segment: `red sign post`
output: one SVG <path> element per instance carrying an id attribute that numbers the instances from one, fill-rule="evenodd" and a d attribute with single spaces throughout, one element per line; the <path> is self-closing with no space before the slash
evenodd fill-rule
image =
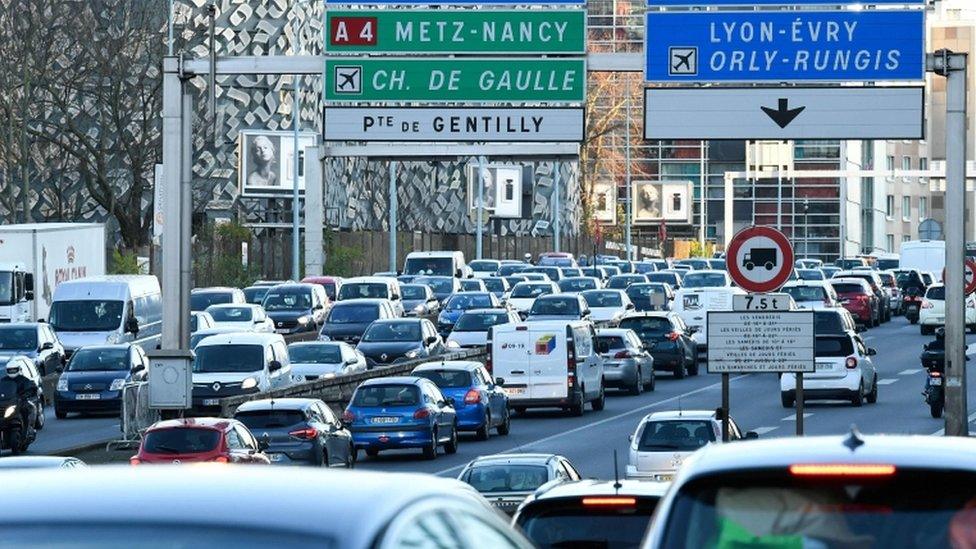
<path id="1" fill-rule="evenodd" d="M 782 232 L 770 227 L 758 226 L 744 229 L 735 235 L 729 245 L 726 255 L 727 270 L 733 281 L 741 288 L 749 292 L 763 293 L 778 290 L 788 280 L 794 267 L 794 251 L 788 238 Z"/>

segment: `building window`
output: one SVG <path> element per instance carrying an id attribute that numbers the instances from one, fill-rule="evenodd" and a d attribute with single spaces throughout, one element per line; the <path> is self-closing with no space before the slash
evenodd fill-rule
<path id="1" fill-rule="evenodd" d="M 919 159 L 919 170 L 923 171 L 927 171 L 929 169 L 928 166 L 928 159 L 923 157 Z"/>
<path id="2" fill-rule="evenodd" d="M 927 197 L 919 197 L 919 220 L 923 220 L 928 218 L 927 205 Z"/>
<path id="3" fill-rule="evenodd" d="M 889 252 L 893 252 L 894 250 L 895 238 L 894 234 L 887 234 L 886 237 L 886 243 L 887 251 Z"/>
<path id="4" fill-rule="evenodd" d="M 886 169 L 892 172 L 895 168 L 895 157 L 892 155 L 888 155 L 886 158 Z"/>
<path id="5" fill-rule="evenodd" d="M 903 156 L 902 159 L 902 170 L 911 170 L 912 168 L 912 158 L 909 156 Z"/>
<path id="6" fill-rule="evenodd" d="M 886 217 L 889 219 L 893 218 L 894 212 L 895 203 L 895 199 L 893 195 L 887 195 L 886 208 Z"/>
<path id="7" fill-rule="evenodd" d="M 902 242 L 908 242 L 911 240 L 911 236 L 907 234 L 902 236 Z"/>
<path id="8" fill-rule="evenodd" d="M 911 196 L 904 196 L 902 200 L 902 217 L 904 221 L 911 221 Z"/>

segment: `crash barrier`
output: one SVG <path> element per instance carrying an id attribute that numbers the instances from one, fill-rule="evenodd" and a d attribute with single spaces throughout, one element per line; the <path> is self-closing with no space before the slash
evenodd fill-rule
<path id="1" fill-rule="evenodd" d="M 107 446 L 109 450 L 117 448 L 124 448 L 138 445 L 141 437 L 145 430 L 160 419 L 160 411 L 149 408 L 149 394 L 148 381 L 127 382 L 123 387 L 122 394 L 121 425 L 122 439 L 109 442 Z"/>
<path id="2" fill-rule="evenodd" d="M 420 364 L 444 360 L 472 360 L 484 363 L 486 356 L 485 350 L 463 350 L 438 356 L 411 360 L 383 367 L 379 367 L 360 373 L 304 382 L 285 388 L 258 393 L 224 398 L 220 399 L 221 417 L 232 417 L 238 407 L 247 401 L 275 398 L 317 398 L 327 403 L 336 415 L 341 415 L 348 404 L 356 388 L 366 380 L 407 374 Z"/>

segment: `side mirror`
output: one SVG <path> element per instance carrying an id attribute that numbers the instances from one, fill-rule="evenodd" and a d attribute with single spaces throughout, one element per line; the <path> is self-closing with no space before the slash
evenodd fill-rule
<path id="1" fill-rule="evenodd" d="M 868 348 L 867 351 L 867 356 L 873 356 L 877 355 L 877 353 L 876 349 L 872 348 Z"/>
<path id="2" fill-rule="evenodd" d="M 321 310 L 324 308 L 322 304 L 317 304 L 311 309 L 316 310 Z"/>
<path id="3" fill-rule="evenodd" d="M 856 328 L 855 327 L 857 333 L 862 333 L 867 331 L 867 328 L 863 325 L 857 325 Z"/>
<path id="4" fill-rule="evenodd" d="M 636 306 L 632 303 L 628 303 L 626 306 L 626 309 L 629 310 L 633 310 L 635 307 Z"/>
<path id="5" fill-rule="evenodd" d="M 258 450 L 262 452 L 266 451 L 270 446 L 270 442 L 269 437 L 265 436 L 258 440 Z"/>
<path id="6" fill-rule="evenodd" d="M 130 317 L 126 322 L 125 327 L 125 331 L 129 333 L 136 334 L 139 332 L 139 326 L 138 322 L 134 317 Z"/>
<path id="7" fill-rule="evenodd" d="M 429 345 L 434 343 L 437 341 L 437 337 L 435 336 L 429 336 L 425 341 L 425 343 Z"/>
<path id="8" fill-rule="evenodd" d="M 496 377 L 495 380 L 496 385 L 502 386 L 505 383 L 505 379 L 501 377 Z"/>
<path id="9" fill-rule="evenodd" d="M 62 374 L 65 370 L 65 365 L 61 364 L 59 364 L 55 367 L 55 371 L 60 374 L 61 372 Z"/>
<path id="10" fill-rule="evenodd" d="M 50 350 L 54 348 L 54 343 L 49 341 L 44 343 L 40 346 L 39 351 L 43 351 Z"/>
<path id="11" fill-rule="evenodd" d="M 277 360 L 272 360 L 269 364 L 269 371 L 272 372 L 278 371 L 282 369 L 282 364 Z"/>
<path id="12" fill-rule="evenodd" d="M 131 369 L 131 373 L 138 373 L 146 369 L 145 368 L 141 363 L 134 365 Z"/>
<path id="13" fill-rule="evenodd" d="M 33 301 L 34 299 L 34 294 L 33 290 L 26 290 L 25 295 L 25 300 L 28 301 Z"/>
<path id="14" fill-rule="evenodd" d="M 354 365 L 357 363 L 357 359 L 354 357 L 352 358 L 350 358 L 345 361 L 345 365 L 350 366 Z"/>
<path id="15" fill-rule="evenodd" d="M 34 275 L 31 273 L 25 273 L 25 288 L 27 295 L 27 299 L 29 300 L 33 299 L 34 285 Z"/>
<path id="16" fill-rule="evenodd" d="M 744 439 L 749 440 L 753 439 L 757 439 L 759 438 L 759 434 L 753 431 L 750 431 L 745 433 Z"/>
<path id="17" fill-rule="evenodd" d="M 445 397 L 444 403 L 448 406 L 453 407 L 455 406 L 455 399 L 452 397 Z"/>
<path id="18" fill-rule="evenodd" d="M 463 273 L 462 269 L 458 268 L 460 269 L 456 269 L 455 274 L 455 278 L 461 278 L 463 277 Z"/>

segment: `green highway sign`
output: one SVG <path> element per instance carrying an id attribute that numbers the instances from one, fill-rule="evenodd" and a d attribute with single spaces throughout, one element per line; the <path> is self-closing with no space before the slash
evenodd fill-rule
<path id="1" fill-rule="evenodd" d="M 328 58 L 325 63 L 325 100 L 330 101 L 363 102 L 516 102 L 581 103 L 585 96 L 586 68 L 584 59 L 546 58 L 410 58 L 388 57 L 354 58 Z"/>
<path id="2" fill-rule="evenodd" d="M 326 25 L 327 33 L 325 50 L 330 53 L 438 53 L 461 54 L 465 53 L 500 54 L 585 54 L 585 10 L 558 9 L 536 10 L 386 10 L 370 9 L 354 11 L 328 11 Z"/>

